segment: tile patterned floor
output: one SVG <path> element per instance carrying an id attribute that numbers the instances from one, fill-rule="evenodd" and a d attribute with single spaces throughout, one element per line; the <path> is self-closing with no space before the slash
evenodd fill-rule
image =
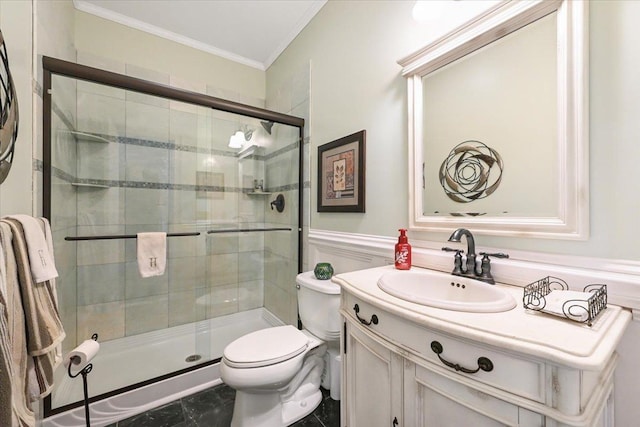
<path id="1" fill-rule="evenodd" d="M 229 427 L 230 425 L 235 397 L 235 391 L 224 384 L 217 386 L 183 398 L 147 412 L 121 421 L 107 427 Z M 322 389 L 323 399 L 314 412 L 296 423 L 291 427 L 339 427 L 340 403 L 330 398 L 328 391 Z"/>

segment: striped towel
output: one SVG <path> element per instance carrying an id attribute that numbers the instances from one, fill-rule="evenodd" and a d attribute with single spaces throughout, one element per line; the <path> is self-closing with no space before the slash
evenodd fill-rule
<path id="1" fill-rule="evenodd" d="M 0 422 L 2 426 L 35 426 L 35 418 L 30 403 L 31 398 L 27 392 L 28 388 L 28 358 L 25 321 L 18 281 L 18 273 L 13 248 L 13 236 L 9 224 L 0 221 L 0 246 L 3 257 L 1 274 L 4 279 L 3 292 L 2 296 L 5 308 L 4 316 L 0 322 L 6 321 L 6 328 L 0 332 L 3 345 L 0 349 L 1 356 L 7 370 L 12 374 L 8 379 L 4 376 L 0 377 L 0 396 L 2 396 L 3 408 L 11 408 L 10 411 L 1 410 Z M 6 399 L 10 402 L 10 406 L 4 406 Z"/>
<path id="2" fill-rule="evenodd" d="M 13 237 L 12 244 L 15 257 L 25 319 L 28 355 L 33 358 L 27 362 L 32 366 L 29 382 L 29 388 L 32 401 L 50 394 L 54 381 L 54 370 L 62 360 L 61 349 L 60 345 L 65 337 L 63 326 L 58 311 L 55 283 L 55 279 L 38 282 L 34 280 L 29 262 L 28 245 L 21 222 L 11 218 L 4 218 L 2 222 L 9 225 Z M 47 244 L 53 257 L 53 252 L 50 229 L 47 220 L 38 219 L 39 224 L 48 240 Z"/>

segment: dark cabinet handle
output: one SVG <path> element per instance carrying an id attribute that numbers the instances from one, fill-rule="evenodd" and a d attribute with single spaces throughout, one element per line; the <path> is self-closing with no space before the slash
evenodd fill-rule
<path id="1" fill-rule="evenodd" d="M 394 427 L 398 426 L 398 422 L 397 417 L 394 417 L 394 419 L 392 423 L 392 426 Z"/>
<path id="2" fill-rule="evenodd" d="M 378 323 L 378 317 L 374 314 L 372 315 L 370 320 L 368 321 L 360 317 L 358 314 L 360 310 L 358 304 L 355 304 L 353 308 L 353 309 L 358 320 L 363 324 L 368 326 L 372 324 L 377 325 Z"/>
<path id="3" fill-rule="evenodd" d="M 432 341 L 430 345 L 433 352 L 436 353 L 440 361 L 446 366 L 458 371 L 469 374 L 473 374 L 481 370 L 488 372 L 493 371 L 493 364 L 489 358 L 483 357 L 478 358 L 478 368 L 474 370 L 466 368 L 448 361 L 441 357 L 441 353 L 443 352 L 443 346 L 437 341 Z"/>

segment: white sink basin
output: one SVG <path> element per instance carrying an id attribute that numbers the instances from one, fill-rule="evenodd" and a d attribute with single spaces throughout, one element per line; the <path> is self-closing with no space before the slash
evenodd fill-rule
<path id="1" fill-rule="evenodd" d="M 516 306 L 516 302 L 512 295 L 497 287 L 480 281 L 431 270 L 398 270 L 384 273 L 378 281 L 378 287 L 388 294 L 413 303 L 449 310 L 469 312 L 501 312 L 510 310 Z"/>

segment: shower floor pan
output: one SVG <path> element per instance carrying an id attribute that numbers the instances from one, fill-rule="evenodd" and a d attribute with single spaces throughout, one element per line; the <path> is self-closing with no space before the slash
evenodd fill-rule
<path id="1" fill-rule="evenodd" d="M 200 361 L 212 360 L 220 357 L 225 346 L 240 336 L 253 331 L 280 325 L 281 321 L 264 308 L 260 308 L 192 324 L 179 326 L 111 341 L 101 344 L 100 351 L 92 361 L 93 369 L 87 377 L 90 397 L 120 389 L 196 365 L 198 361 L 188 362 L 190 356 L 201 356 Z M 96 427 L 105 426 L 221 383 L 218 364 L 216 363 L 131 390 L 95 402 L 90 405 L 91 426 Z M 56 371 L 56 387 L 52 399 L 52 409 L 83 400 L 83 388 L 81 375 L 75 379 L 69 378 L 63 366 Z M 84 406 L 73 409 L 47 418 L 42 422 L 42 427 L 85 427 Z"/>

